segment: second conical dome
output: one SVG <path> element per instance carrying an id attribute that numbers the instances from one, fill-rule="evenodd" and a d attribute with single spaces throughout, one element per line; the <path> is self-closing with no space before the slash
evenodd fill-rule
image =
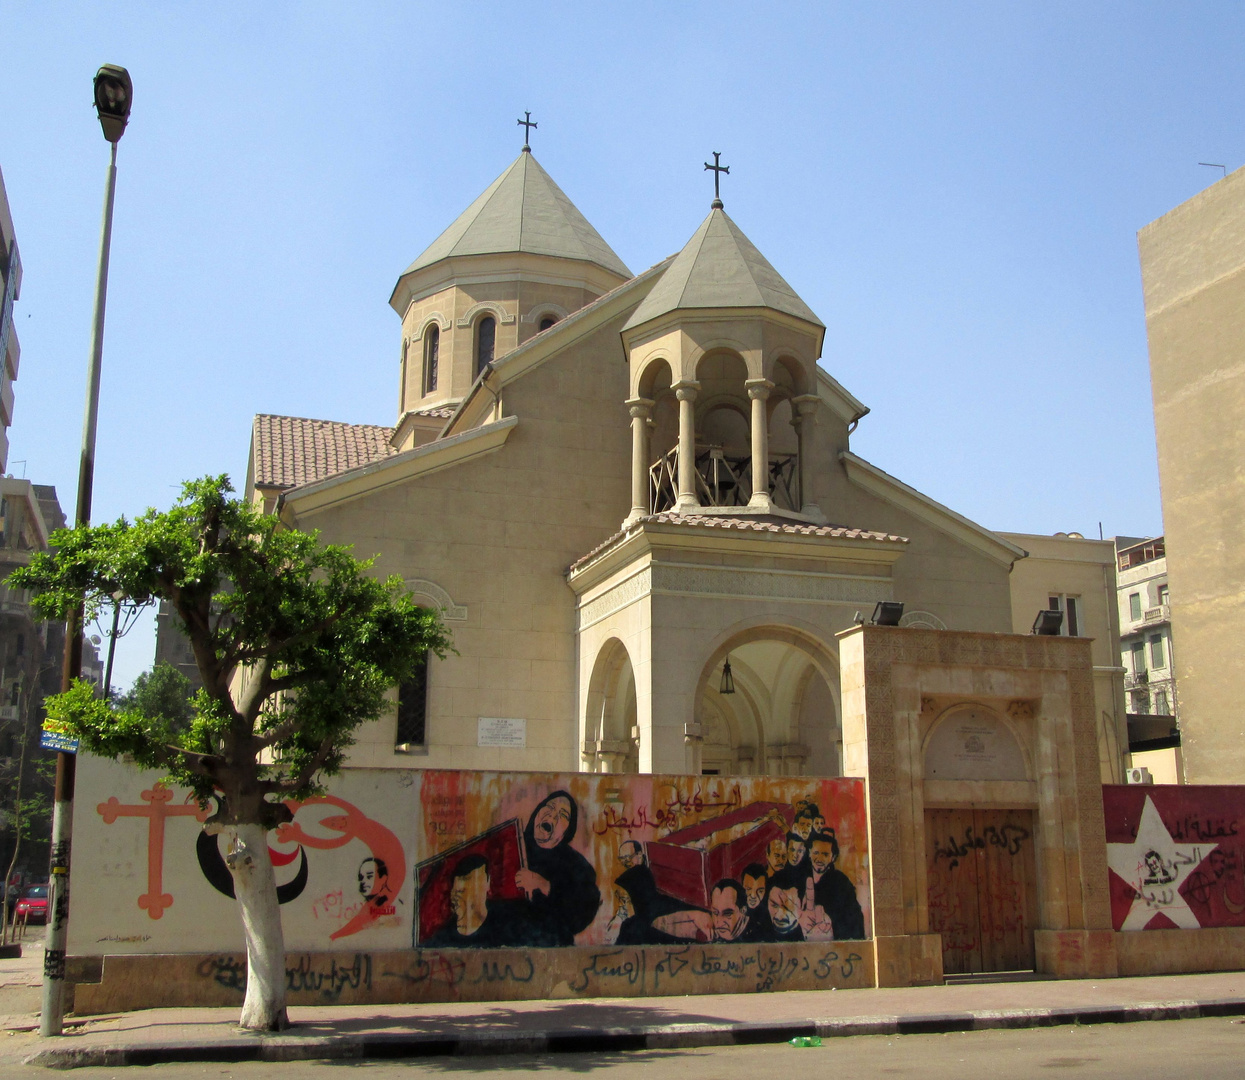
<path id="1" fill-rule="evenodd" d="M 821 327 L 821 321 L 722 209 L 714 208 L 631 317 L 624 329 L 631 329 L 677 309 L 766 308 L 782 312 Z"/>

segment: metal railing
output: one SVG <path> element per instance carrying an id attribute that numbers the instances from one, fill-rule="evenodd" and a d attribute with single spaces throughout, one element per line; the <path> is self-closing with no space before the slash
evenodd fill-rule
<path id="1" fill-rule="evenodd" d="M 729 454 L 721 446 L 697 447 L 695 463 L 695 486 L 699 504 L 708 507 L 747 506 L 753 491 L 751 454 Z M 649 467 L 649 505 L 651 514 L 672 510 L 678 499 L 678 469 L 679 449 L 677 444 Z M 783 509 L 798 511 L 800 506 L 798 495 L 798 454 L 770 454 L 768 488 L 772 504 Z"/>

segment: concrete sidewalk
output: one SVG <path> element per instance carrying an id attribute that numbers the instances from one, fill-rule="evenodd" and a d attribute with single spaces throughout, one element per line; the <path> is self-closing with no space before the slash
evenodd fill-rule
<path id="1" fill-rule="evenodd" d="M 900 1034 L 1245 1015 L 1245 972 L 1089 981 L 1037 981 L 908 988 L 658 998 L 355 1007 L 291 1007 L 292 1028 L 280 1035 L 239 1033 L 236 1009 L 165 1009 L 83 1019 L 58 1039 L 41 1040 L 34 1029 L 37 1016 L 12 1026 L 0 1047 L 0 1064 L 23 1062 L 55 1068 L 152 1064 L 182 1061 L 303 1060 L 309 1059 L 503 1054 L 578 1051 L 610 1052 L 785 1041 L 803 1035 Z"/>

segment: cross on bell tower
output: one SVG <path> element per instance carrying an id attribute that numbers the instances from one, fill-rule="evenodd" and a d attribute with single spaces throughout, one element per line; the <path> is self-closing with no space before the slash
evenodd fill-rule
<path id="1" fill-rule="evenodd" d="M 521 151 L 531 153 L 530 140 L 530 130 L 538 127 L 537 122 L 530 121 L 530 111 L 525 111 L 525 118 L 521 120 L 516 120 L 517 126 L 525 126 L 525 141 Z"/>
<path id="2" fill-rule="evenodd" d="M 705 163 L 704 169 L 714 172 L 715 197 L 710 206 L 714 209 L 723 209 L 724 207 L 720 195 L 719 185 L 720 181 L 720 175 L 724 173 L 729 174 L 729 166 L 720 166 L 720 152 L 713 152 L 714 164 Z"/>

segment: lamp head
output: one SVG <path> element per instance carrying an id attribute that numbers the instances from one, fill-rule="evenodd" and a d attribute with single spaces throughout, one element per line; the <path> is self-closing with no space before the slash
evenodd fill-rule
<path id="1" fill-rule="evenodd" d="M 729 657 L 725 660 L 719 688 L 719 693 L 723 695 L 735 694 L 735 687 Z"/>
<path id="2" fill-rule="evenodd" d="M 1035 619 L 1031 632 L 1036 635 L 1045 636 L 1059 636 L 1063 621 L 1063 612 L 1058 609 L 1044 609 L 1039 611 Z"/>
<path id="3" fill-rule="evenodd" d="M 115 65 L 103 65 L 94 78 L 94 96 L 97 112 L 106 141 L 116 144 L 124 133 L 130 112 L 132 99 L 132 82 L 125 68 Z"/>
<path id="4" fill-rule="evenodd" d="M 904 610 L 904 603 L 895 601 L 880 601 L 876 604 L 871 621 L 873 625 L 886 626 L 899 626 Z"/>

